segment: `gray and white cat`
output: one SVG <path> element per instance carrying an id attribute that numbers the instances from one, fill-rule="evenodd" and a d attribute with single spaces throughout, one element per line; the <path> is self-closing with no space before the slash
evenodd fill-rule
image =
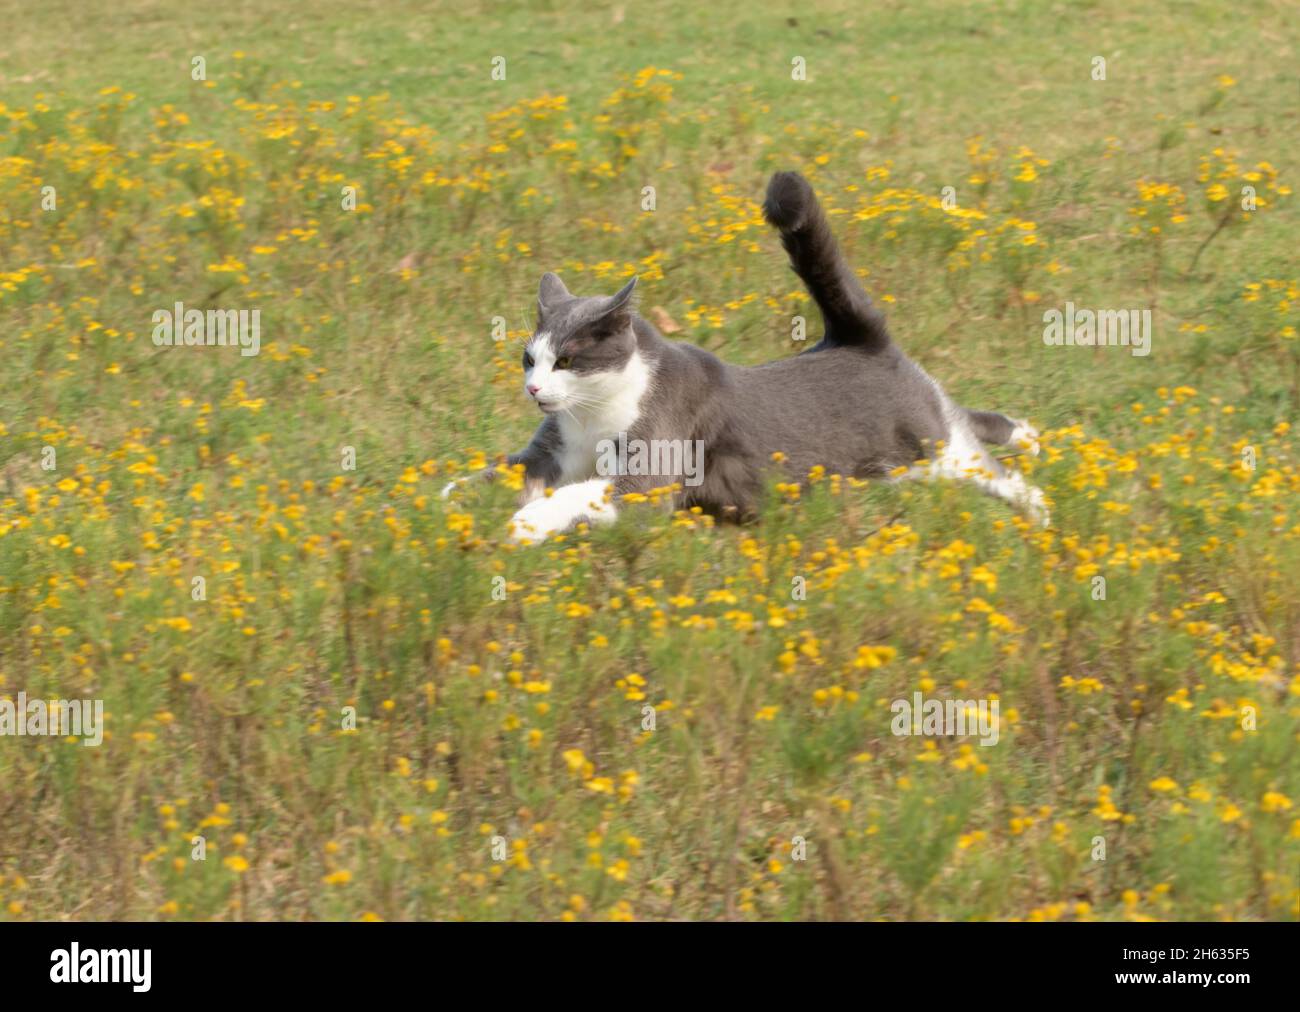
<path id="1" fill-rule="evenodd" d="M 795 172 L 772 176 L 763 209 L 766 220 L 778 230 L 794 268 L 819 306 L 826 332 L 820 342 L 803 354 L 754 367 L 733 366 L 690 344 L 668 340 L 632 310 L 635 277 L 611 297 L 575 297 L 552 272 L 540 279 L 538 325 L 523 354 L 524 389 L 545 416 L 529 444 L 507 462 L 524 464 L 525 490 L 510 531 L 516 541 L 542 540 L 581 521 L 612 522 L 626 495 L 680 483 L 672 504 L 743 522 L 754 517 L 773 468 L 781 467 L 789 480 L 802 481 L 814 466 L 849 477 L 882 477 L 905 465 L 907 477 L 962 477 L 1047 524 L 1042 492 L 996 461 L 981 443 L 1017 444 L 1037 454 L 1037 432 L 1024 421 L 960 407 L 891 341 L 886 326 L 841 254 L 809 182 Z M 688 453 L 650 455 L 654 468 L 609 468 L 609 447 L 620 440 L 626 445 L 688 446 Z M 703 449 L 702 466 L 683 481 L 692 446 Z"/>

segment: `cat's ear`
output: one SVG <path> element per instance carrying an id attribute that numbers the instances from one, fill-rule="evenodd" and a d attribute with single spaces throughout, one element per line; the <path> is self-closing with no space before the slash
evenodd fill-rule
<path id="1" fill-rule="evenodd" d="M 547 272 L 542 277 L 539 284 L 538 301 L 539 309 L 544 312 L 549 307 L 554 306 L 558 301 L 572 297 L 561 280 L 555 273 Z"/>
<path id="2" fill-rule="evenodd" d="M 614 295 L 604 299 L 596 306 L 592 318 L 597 336 L 605 336 L 623 331 L 630 322 L 632 306 L 631 299 L 638 278 L 634 276 Z"/>
<path id="3" fill-rule="evenodd" d="M 605 309 L 606 313 L 621 309 L 630 299 L 637 283 L 638 278 L 634 275 L 622 289 L 609 299 L 609 304 Z"/>

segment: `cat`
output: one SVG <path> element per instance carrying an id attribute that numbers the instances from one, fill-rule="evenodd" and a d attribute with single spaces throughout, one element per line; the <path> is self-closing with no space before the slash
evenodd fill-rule
<path id="1" fill-rule="evenodd" d="M 1018 445 L 1037 455 L 1037 432 L 1025 421 L 960 407 L 892 342 L 881 313 L 875 309 L 842 255 L 809 181 L 795 172 L 778 172 L 770 179 L 763 210 L 820 311 L 825 333 L 815 346 L 799 355 L 752 367 L 734 366 L 691 344 L 667 339 L 633 310 L 634 277 L 612 297 L 573 296 L 554 273 L 544 274 L 538 290 L 538 324 L 523 353 L 524 390 L 544 416 L 530 443 L 506 462 L 523 465 L 524 491 L 510 527 L 514 541 L 539 541 L 577 525 L 613 522 L 627 495 L 676 484 L 671 505 L 741 522 L 754 519 L 774 467 L 799 482 L 814 468 L 854 478 L 886 477 L 902 467 L 907 478 L 961 477 L 1048 525 L 1043 493 L 994 459 L 982 444 Z M 683 465 L 690 452 L 650 454 L 651 467 L 612 466 L 611 445 L 702 448 L 702 466 L 688 478 Z M 467 477 L 444 488 L 446 498 Z M 470 477 L 493 477 L 494 468 Z"/>

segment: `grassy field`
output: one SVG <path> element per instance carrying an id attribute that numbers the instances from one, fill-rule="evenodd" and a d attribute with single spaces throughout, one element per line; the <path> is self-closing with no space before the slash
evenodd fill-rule
<path id="1" fill-rule="evenodd" d="M 1300 916 L 1300 467 L 1292 421 L 1300 401 L 1295 181 L 1300 139 L 1296 26 L 1287 4 L 984 2 L 622 4 L 225 1 L 220 5 L 57 0 L 6 8 L 0 68 L 0 697 L 103 699 L 107 731 L 99 748 L 56 737 L 0 737 L 0 919 L 1294 919 Z M 522 394 L 519 361 L 541 272 L 554 269 L 577 294 L 608 294 L 637 273 L 643 313 L 680 337 L 742 364 L 797 353 L 790 318 L 812 311 L 758 210 L 767 174 L 790 167 L 808 174 L 900 344 L 963 403 L 1030 418 L 1044 434 L 1042 456 L 1016 460 L 1050 496 L 1054 526 L 1036 530 L 969 487 L 810 482 L 801 492 L 774 489 L 761 524 L 715 529 L 703 518 L 630 508 L 616 526 L 521 550 L 506 543 L 514 493 L 499 484 L 444 504 L 442 484 L 523 445 L 539 419 Z M 261 311 L 261 352 L 155 346 L 152 314 L 174 305 Z M 1152 352 L 1045 345 L 1044 312 L 1066 306 L 1153 311 Z M 914 694 L 999 702 L 999 741 L 893 735 L 891 702 Z"/>

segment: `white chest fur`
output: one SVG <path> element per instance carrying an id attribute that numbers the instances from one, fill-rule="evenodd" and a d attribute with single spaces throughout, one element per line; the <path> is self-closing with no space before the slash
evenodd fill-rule
<path id="1" fill-rule="evenodd" d="M 603 440 L 616 439 L 620 433 L 627 432 L 640 416 L 640 403 L 651 382 L 652 369 L 639 352 L 634 352 L 622 370 L 583 377 L 578 385 L 582 405 L 560 414 L 557 419 L 562 442 L 559 460 L 563 485 L 595 477 L 598 446 Z"/>

